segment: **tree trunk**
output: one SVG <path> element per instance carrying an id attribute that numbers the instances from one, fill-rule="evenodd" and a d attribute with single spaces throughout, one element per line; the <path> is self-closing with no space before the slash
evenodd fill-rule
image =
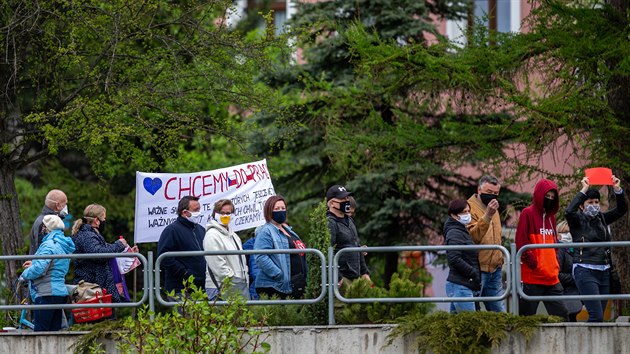
<path id="1" fill-rule="evenodd" d="M 608 94 L 608 105 L 614 111 L 617 118 L 625 127 L 630 127 L 630 75 L 614 75 L 609 78 L 607 90 Z M 612 256 L 613 262 L 618 274 L 621 285 L 621 292 L 625 294 L 629 294 L 630 284 L 630 247 L 613 248 Z M 608 0 L 607 3 L 616 11 L 609 15 L 609 20 L 614 23 L 620 28 L 626 28 L 628 24 L 628 0 Z M 630 218 L 626 215 L 612 225 L 613 232 L 612 237 L 614 241 L 626 241 L 630 240 Z M 618 139 L 613 141 L 603 142 L 609 144 L 611 150 L 610 153 L 616 156 L 620 156 L 624 166 L 630 163 L 626 157 L 627 146 L 625 139 Z M 622 186 L 627 195 L 630 184 L 630 174 L 620 166 L 614 166 L 616 175 L 622 180 Z M 620 57 L 605 64 L 612 69 L 617 68 L 618 63 L 626 58 Z M 628 302 L 624 300 L 621 311 L 627 314 Z"/>
<path id="2" fill-rule="evenodd" d="M 19 214 L 18 199 L 14 181 L 15 175 L 15 171 L 9 166 L 3 164 L 0 168 L 0 241 L 2 245 L 3 255 L 18 255 L 24 252 L 24 240 L 21 227 Z M 6 284 L 11 284 L 17 277 L 17 271 L 23 262 L 19 261 L 9 261 L 4 263 Z"/>

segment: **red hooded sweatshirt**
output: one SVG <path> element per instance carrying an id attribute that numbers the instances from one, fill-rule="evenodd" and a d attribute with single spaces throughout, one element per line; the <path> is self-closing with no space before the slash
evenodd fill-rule
<path id="1" fill-rule="evenodd" d="M 519 220 L 516 232 L 516 243 L 517 251 L 522 247 L 529 244 L 552 244 L 556 242 L 556 222 L 555 215 L 559 208 L 558 188 L 554 182 L 546 179 L 542 179 L 535 185 L 533 196 L 533 203 L 522 211 Z M 552 248 L 545 249 L 530 249 L 522 254 L 521 270 L 523 283 L 543 285 L 554 285 L 558 283 L 559 266 L 556 255 L 556 249 Z M 546 193 L 553 190 L 556 196 L 553 203 L 547 211 L 544 207 L 544 201 Z"/>

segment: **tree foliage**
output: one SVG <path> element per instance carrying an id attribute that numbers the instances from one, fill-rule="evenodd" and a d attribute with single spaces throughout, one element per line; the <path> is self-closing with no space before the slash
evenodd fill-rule
<path id="1" fill-rule="evenodd" d="M 232 2 L 226 0 L 216 1 L 90 1 L 74 2 L 47 0 L 43 1 L 10 1 L 3 4 L 0 38 L 4 45 L 0 68 L 0 158 L 0 224 L 4 254 L 15 254 L 22 246 L 14 181 L 15 171 L 63 149 L 74 149 L 82 152 L 97 174 L 106 179 L 117 174 L 135 170 L 157 171 L 168 161 L 178 159 L 181 145 L 196 136 L 220 135 L 231 141 L 238 141 L 240 124 L 235 124 L 232 114 L 244 109 L 255 111 L 264 107 L 274 107 L 274 94 L 263 85 L 254 83 L 255 73 L 269 62 L 270 49 L 281 43 L 267 33 L 260 37 L 246 35 L 230 30 L 222 19 Z M 15 275 L 14 268 L 9 266 L 9 275 Z"/>
<path id="2" fill-rule="evenodd" d="M 441 167 L 444 154 L 436 156 L 430 145 L 439 138 L 429 129 L 421 136 L 429 140 L 421 145 L 412 145 L 397 149 L 404 139 L 397 138 L 396 134 L 410 135 L 417 134 L 417 130 L 402 126 L 396 132 L 384 129 L 397 112 L 405 108 L 394 98 L 403 96 L 410 91 L 402 86 L 387 93 L 385 89 L 397 83 L 370 82 L 370 77 L 360 71 L 361 59 L 355 56 L 351 30 L 358 24 L 375 35 L 365 43 L 376 50 L 378 41 L 390 42 L 399 47 L 428 47 L 432 39 L 439 36 L 431 18 L 457 19 L 463 17 L 466 2 L 424 2 L 400 0 L 345 1 L 301 3 L 297 6 L 297 12 L 290 24 L 298 46 L 302 49 L 304 63 L 296 66 L 287 65 L 273 68 L 264 76 L 267 83 L 283 90 L 287 96 L 281 117 L 259 115 L 254 117 L 261 127 L 262 139 L 249 150 L 259 155 L 270 156 L 270 169 L 283 172 L 275 176 L 276 189 L 287 196 L 293 210 L 292 222 L 306 224 L 306 211 L 325 195 L 326 188 L 334 184 L 342 184 L 355 193 L 358 204 L 356 219 L 361 239 L 371 246 L 419 243 L 435 238 L 436 243 L 445 206 L 454 195 L 467 196 L 474 190 L 474 180 L 451 172 Z M 396 270 L 397 254 L 387 254 L 386 282 Z M 434 109 L 432 121 L 437 121 L 442 112 Z M 493 115 L 491 119 L 502 122 L 504 115 Z M 399 164 L 402 158 L 416 163 Z M 496 134 L 490 127 L 485 134 Z"/>
<path id="3" fill-rule="evenodd" d="M 344 167 L 369 171 L 386 169 L 394 160 L 399 168 L 432 163 L 439 175 L 463 166 L 493 166 L 516 177 L 540 175 L 557 180 L 561 187 L 577 187 L 583 172 L 579 169 L 567 176 L 555 175 L 538 164 L 545 152 L 562 150 L 580 160 L 583 166 L 611 166 L 627 188 L 630 178 L 627 172 L 630 155 L 625 145 L 630 123 L 630 28 L 628 24 L 628 1 L 587 1 L 543 0 L 537 2 L 525 23 L 526 31 L 518 34 L 499 34 L 477 25 L 468 36 L 469 41 L 464 48 L 444 40 L 433 46 L 407 45 L 385 40 L 365 26 L 358 25 L 347 32 L 351 56 L 360 72 L 354 90 L 335 92 L 340 106 L 351 102 L 356 106 L 366 106 L 372 102 L 360 121 L 351 123 L 332 108 L 328 114 L 330 125 L 327 137 L 330 147 L 345 154 Z M 628 217 L 614 225 L 616 239 L 628 239 Z M 628 269 L 629 253 L 619 249 L 614 257 L 620 268 Z M 514 146 L 521 146 L 524 153 L 514 156 L 507 153 Z M 382 116 L 382 100 L 392 109 L 389 116 Z M 630 273 L 624 270 L 621 276 L 625 284 L 630 284 Z"/>

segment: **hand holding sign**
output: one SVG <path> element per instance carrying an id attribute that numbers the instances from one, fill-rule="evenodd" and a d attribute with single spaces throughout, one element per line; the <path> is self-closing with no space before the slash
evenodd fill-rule
<path id="1" fill-rule="evenodd" d="M 585 169 L 585 174 L 588 179 L 588 184 L 593 185 L 613 185 L 614 183 L 613 179 L 612 170 L 608 168 L 602 167 L 595 168 Z"/>

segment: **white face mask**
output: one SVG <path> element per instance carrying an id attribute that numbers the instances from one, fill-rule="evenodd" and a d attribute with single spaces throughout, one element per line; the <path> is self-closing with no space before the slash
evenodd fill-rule
<path id="1" fill-rule="evenodd" d="M 559 233 L 560 238 L 559 241 L 559 242 L 566 243 L 572 242 L 572 236 L 571 234 L 567 232 L 568 233 Z"/>
<path id="2" fill-rule="evenodd" d="M 192 215 L 186 219 L 194 223 L 199 224 L 203 221 L 204 216 L 202 212 L 199 211 L 195 212 L 190 211 L 188 212 Z"/>
<path id="3" fill-rule="evenodd" d="M 471 214 L 469 213 L 465 214 L 462 214 L 458 215 L 459 219 L 458 221 L 462 224 L 465 225 L 469 224 L 471 221 Z"/>
<path id="4" fill-rule="evenodd" d="M 59 212 L 59 216 L 62 217 L 64 217 L 68 215 L 69 211 L 68 212 L 68 207 L 67 205 Z"/>

